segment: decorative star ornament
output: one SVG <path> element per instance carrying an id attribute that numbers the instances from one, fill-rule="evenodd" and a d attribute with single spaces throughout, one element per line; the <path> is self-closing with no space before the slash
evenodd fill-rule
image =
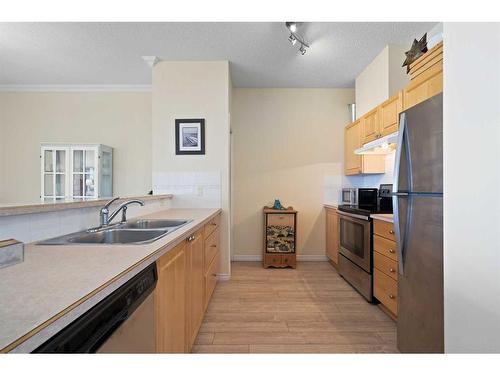
<path id="1" fill-rule="evenodd" d="M 426 32 L 418 42 L 415 38 L 409 51 L 405 52 L 406 58 L 402 66 L 402 67 L 407 66 L 407 75 L 410 70 L 410 65 L 426 52 L 427 52 L 427 34 Z"/>

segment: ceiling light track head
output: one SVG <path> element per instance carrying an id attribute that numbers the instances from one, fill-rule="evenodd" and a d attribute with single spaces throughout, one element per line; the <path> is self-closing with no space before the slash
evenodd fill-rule
<path id="1" fill-rule="evenodd" d="M 290 36 L 288 38 L 289 42 L 293 45 L 295 45 L 298 41 L 300 44 L 299 53 L 300 51 L 301 55 L 305 55 L 307 51 L 307 47 L 308 49 L 310 47 L 308 43 L 306 43 L 304 39 L 297 33 L 297 23 L 295 22 L 285 22 L 286 27 L 288 28 L 290 32 Z"/>

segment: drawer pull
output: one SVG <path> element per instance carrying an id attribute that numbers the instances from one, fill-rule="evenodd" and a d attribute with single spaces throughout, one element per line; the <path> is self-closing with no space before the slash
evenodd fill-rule
<path id="1" fill-rule="evenodd" d="M 394 230 L 389 230 L 389 234 L 394 234 L 395 233 Z"/>
<path id="2" fill-rule="evenodd" d="M 217 274 L 213 273 L 212 275 L 213 277 L 217 277 Z"/>
<path id="3" fill-rule="evenodd" d="M 211 245 L 210 246 L 210 247 L 215 248 L 218 246 L 214 244 L 213 244 Z"/>
<path id="4" fill-rule="evenodd" d="M 211 224 L 210 222 L 210 225 L 215 226 L 217 226 L 217 224 L 212 222 Z"/>
<path id="5" fill-rule="evenodd" d="M 395 253 L 395 251 L 396 250 L 392 249 L 387 250 L 391 253 Z"/>
<path id="6" fill-rule="evenodd" d="M 395 297 L 393 294 L 389 294 L 389 298 L 392 299 L 396 298 Z"/>
<path id="7" fill-rule="evenodd" d="M 392 268 L 391 268 L 388 270 L 392 273 L 393 273 L 396 271 Z"/>

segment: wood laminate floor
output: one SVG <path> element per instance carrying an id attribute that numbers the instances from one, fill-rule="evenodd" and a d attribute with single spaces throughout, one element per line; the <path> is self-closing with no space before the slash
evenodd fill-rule
<path id="1" fill-rule="evenodd" d="M 218 283 L 208 308 L 193 349 L 193 353 L 396 353 L 396 324 L 376 306 L 368 303 L 346 282 L 328 262 L 299 262 L 297 269 L 263 269 L 260 262 L 232 262 L 232 280 Z"/>

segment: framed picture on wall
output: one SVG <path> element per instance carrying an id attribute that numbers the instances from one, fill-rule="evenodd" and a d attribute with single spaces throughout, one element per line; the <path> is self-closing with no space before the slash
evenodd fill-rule
<path id="1" fill-rule="evenodd" d="M 205 155 L 205 119 L 175 119 L 175 133 L 176 155 Z"/>

